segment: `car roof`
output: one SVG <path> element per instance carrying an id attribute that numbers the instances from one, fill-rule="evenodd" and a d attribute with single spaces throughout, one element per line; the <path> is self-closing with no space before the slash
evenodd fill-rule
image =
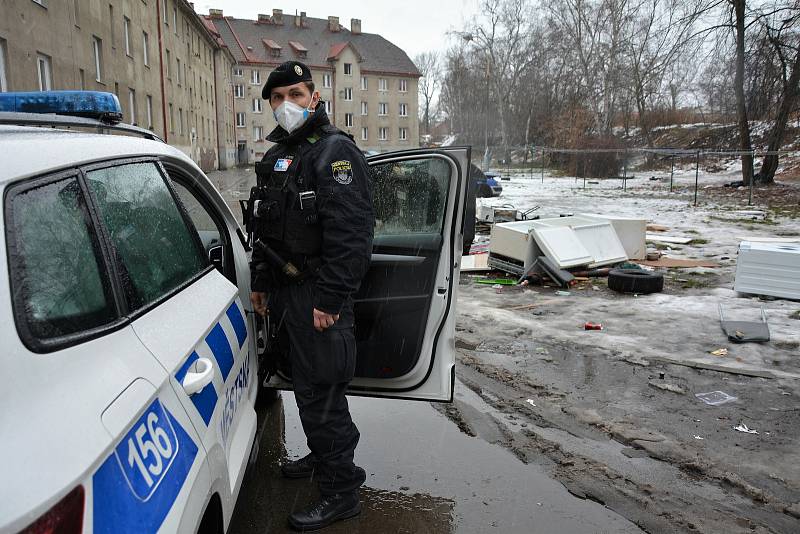
<path id="1" fill-rule="evenodd" d="M 89 163 L 124 157 L 149 156 L 167 156 L 184 160 L 194 165 L 190 158 L 179 150 L 165 143 L 136 136 L 94 133 L 72 130 L 26 126 L 0 125 L 0 153 L 5 154 L 3 164 L 0 168 L 0 185 L 22 178 Z"/>

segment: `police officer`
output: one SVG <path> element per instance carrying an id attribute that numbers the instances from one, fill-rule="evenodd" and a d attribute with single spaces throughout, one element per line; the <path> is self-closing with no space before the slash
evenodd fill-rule
<path id="1" fill-rule="evenodd" d="M 261 94 L 269 102 L 278 125 L 266 138 L 275 144 L 256 166 L 258 182 L 250 195 L 255 242 L 252 264 L 251 300 L 258 314 L 269 313 L 272 323 L 278 322 L 288 338 L 290 367 L 296 402 L 311 454 L 282 466 L 282 475 L 292 478 L 315 477 L 320 488 L 320 501 L 289 516 L 290 526 L 302 530 L 313 530 L 361 513 L 358 489 L 365 480 L 365 471 L 353 463 L 354 453 L 360 435 L 350 416 L 345 391 L 354 374 L 356 353 L 352 296 L 357 291 L 368 268 L 372 246 L 374 219 L 367 164 L 351 137 L 331 125 L 307 65 L 289 60 L 272 71 Z"/>

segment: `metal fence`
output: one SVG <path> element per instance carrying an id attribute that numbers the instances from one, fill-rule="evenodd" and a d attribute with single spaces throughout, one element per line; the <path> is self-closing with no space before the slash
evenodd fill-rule
<path id="1" fill-rule="evenodd" d="M 685 165 L 687 162 L 694 167 L 693 205 L 697 205 L 700 185 L 701 165 L 709 160 L 728 161 L 750 155 L 754 160 L 769 155 L 787 156 L 792 152 L 786 151 L 697 149 L 665 148 L 652 149 L 648 148 L 613 149 L 583 149 L 548 147 L 518 147 L 511 147 L 505 152 L 517 155 L 505 160 L 497 160 L 497 164 L 489 167 L 496 169 L 505 169 L 508 174 L 512 169 L 525 172 L 532 178 L 538 174 L 543 184 L 546 168 L 552 169 L 552 163 L 563 158 L 555 157 L 562 155 L 590 156 L 594 154 L 614 155 L 619 161 L 620 175 L 612 177 L 621 180 L 620 188 L 624 191 L 628 191 L 628 182 L 632 179 L 629 173 L 641 165 L 634 160 L 643 158 L 651 160 L 658 157 L 661 165 L 670 169 L 669 192 L 675 191 L 675 177 L 676 163 Z M 587 188 L 587 182 L 593 179 L 580 171 L 580 164 L 576 164 L 575 180 L 583 180 L 583 188 Z M 752 179 L 748 185 L 747 204 L 753 206 L 754 184 Z M 480 147 L 474 147 L 473 155 L 480 159 Z M 489 147 L 489 153 L 500 151 L 500 147 Z"/>

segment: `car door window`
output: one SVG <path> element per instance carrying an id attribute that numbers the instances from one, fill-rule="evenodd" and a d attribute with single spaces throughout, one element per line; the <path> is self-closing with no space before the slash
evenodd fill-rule
<path id="1" fill-rule="evenodd" d="M 48 340 L 93 329 L 113 322 L 116 317 L 109 281 L 104 270 L 98 241 L 93 232 L 84 197 L 75 176 L 29 188 L 21 187 L 11 190 L 9 195 L 6 228 L 9 246 L 9 261 L 17 321 L 34 341 Z"/>
<path id="2" fill-rule="evenodd" d="M 158 166 L 153 162 L 127 164 L 87 171 L 87 181 L 122 267 L 130 307 L 135 309 L 145 306 L 185 283 L 206 267 L 208 263 L 197 241 L 188 227 Z"/>
<path id="3" fill-rule="evenodd" d="M 373 181 L 373 201 L 376 223 L 375 236 L 415 233 L 441 233 L 444 216 L 450 173 L 449 165 L 446 160 L 435 158 L 424 158 L 377 164 L 371 167 L 371 174 Z"/>

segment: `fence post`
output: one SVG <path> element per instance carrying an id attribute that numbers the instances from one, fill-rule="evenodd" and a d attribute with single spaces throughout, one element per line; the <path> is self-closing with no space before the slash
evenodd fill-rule
<path id="1" fill-rule="evenodd" d="M 751 176 L 749 187 L 749 193 L 748 206 L 752 206 L 753 190 L 755 178 L 755 177 L 754 173 Z M 751 151 L 751 161 L 754 161 L 755 157 L 755 155 L 754 151 Z"/>
<path id="2" fill-rule="evenodd" d="M 529 170 L 529 177 L 531 180 L 533 176 L 534 158 L 535 150 L 535 146 L 530 148 L 530 156 L 531 158 Z"/>
<path id="3" fill-rule="evenodd" d="M 623 154 L 623 190 L 626 191 L 627 173 L 626 175 L 627 168 L 626 170 L 627 164 L 627 150 L 626 148 Z"/>
<path id="4" fill-rule="evenodd" d="M 670 183 L 670 187 L 669 191 L 671 192 L 673 191 L 673 187 L 674 167 L 674 153 L 671 157 L 671 168 Z"/>
<path id="5" fill-rule="evenodd" d="M 699 181 L 699 167 L 700 151 L 696 151 L 696 176 L 694 194 L 694 206 L 697 206 L 698 187 Z"/>
<path id="6" fill-rule="evenodd" d="M 543 184 L 544 173 L 545 161 L 545 150 L 543 146 L 542 150 L 541 159 L 541 183 Z"/>

